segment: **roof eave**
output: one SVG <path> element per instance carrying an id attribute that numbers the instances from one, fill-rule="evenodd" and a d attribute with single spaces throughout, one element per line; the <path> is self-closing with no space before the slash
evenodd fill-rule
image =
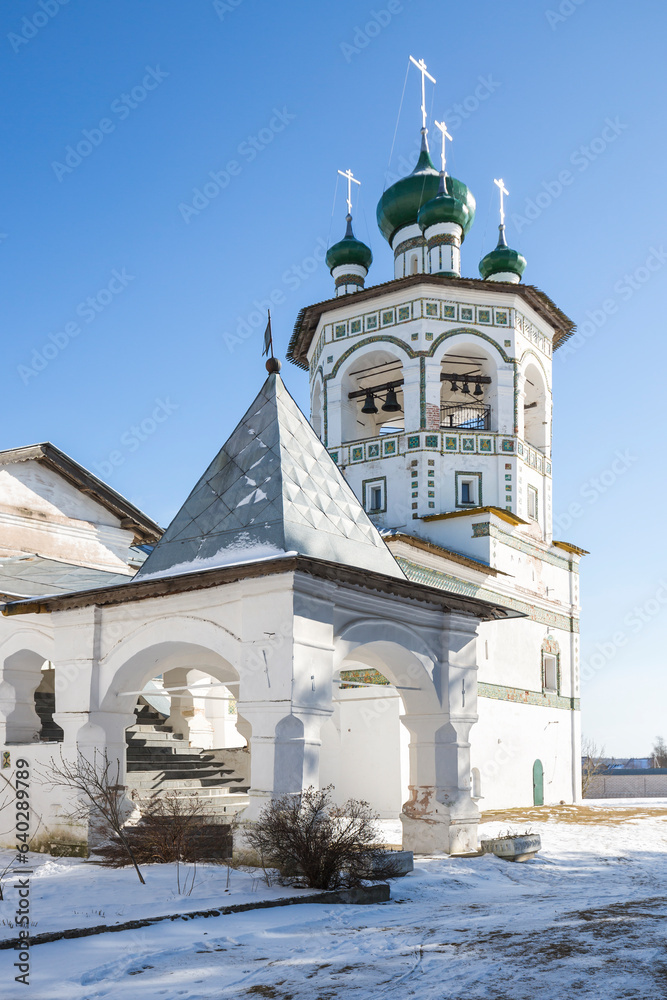
<path id="1" fill-rule="evenodd" d="M 75 486 L 81 493 L 89 495 L 95 499 L 107 510 L 120 519 L 121 527 L 134 531 L 135 543 L 154 543 L 162 536 L 162 529 L 145 514 L 122 496 L 50 442 L 42 443 L 0 451 L 0 465 L 33 460 L 47 467 Z"/>
<path id="2" fill-rule="evenodd" d="M 455 278 L 438 275 L 419 274 L 408 276 L 362 289 L 351 296 L 336 297 L 302 308 L 297 317 L 286 355 L 291 362 L 304 370 L 308 369 L 308 353 L 321 316 L 325 313 L 346 305 L 349 301 L 360 302 L 371 300 L 392 290 L 427 283 L 432 283 L 455 288 L 476 288 L 496 292 L 501 291 L 519 295 L 554 329 L 553 346 L 554 351 L 575 333 L 576 327 L 572 320 L 563 313 L 547 295 L 535 286 L 470 278 Z"/>
<path id="3" fill-rule="evenodd" d="M 449 610 L 472 615 L 484 621 L 523 617 L 519 612 L 476 598 L 466 597 L 397 577 L 305 556 L 296 555 L 229 566 L 144 580 L 134 579 L 131 583 L 73 593 L 6 603 L 2 609 L 3 616 L 46 613 L 90 606 L 110 606 L 185 592 L 210 588 L 243 580 L 299 571 L 335 584 L 343 583 L 433 605 L 445 611 Z"/>

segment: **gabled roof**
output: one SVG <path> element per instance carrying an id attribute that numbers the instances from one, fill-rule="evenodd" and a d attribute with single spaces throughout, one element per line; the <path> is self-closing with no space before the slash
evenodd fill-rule
<path id="1" fill-rule="evenodd" d="M 270 374 L 250 408 L 197 484 L 134 579 L 139 580 L 297 554 L 404 578 L 402 571 L 307 420 L 297 406 L 277 374 Z"/>
<path id="2" fill-rule="evenodd" d="M 162 529 L 146 515 L 127 500 L 51 443 L 46 442 L 33 445 L 10 449 L 0 451 L 0 466 L 27 461 L 36 461 L 62 477 L 82 493 L 89 496 L 121 520 L 121 527 L 134 531 L 136 543 L 153 543 L 160 537 Z"/>
<path id="3" fill-rule="evenodd" d="M 348 296 L 334 298 L 305 307 L 299 312 L 287 352 L 287 358 L 300 368 L 308 369 L 307 355 L 322 314 L 351 304 L 366 302 L 391 292 L 424 284 L 438 285 L 448 289 L 465 288 L 478 289 L 495 293 L 504 292 L 520 296 L 554 329 L 553 346 L 554 351 L 575 333 L 575 325 L 555 304 L 548 296 L 535 286 L 469 278 L 446 277 L 442 275 L 419 274 L 408 276 L 365 288 Z"/>

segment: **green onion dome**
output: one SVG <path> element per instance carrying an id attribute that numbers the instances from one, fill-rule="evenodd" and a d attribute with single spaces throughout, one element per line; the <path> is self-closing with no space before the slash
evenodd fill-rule
<path id="1" fill-rule="evenodd" d="M 432 225 L 440 223 L 454 223 L 460 225 L 464 236 L 470 227 L 471 221 L 471 215 L 470 202 L 472 202 L 472 212 L 474 216 L 474 199 L 464 184 L 454 179 L 441 173 L 438 192 L 436 197 L 427 202 L 420 210 L 417 221 L 423 232 Z"/>
<path id="2" fill-rule="evenodd" d="M 373 257 L 371 249 L 364 243 L 355 238 L 352 228 L 352 217 L 348 214 L 346 218 L 347 226 L 345 235 L 343 239 L 328 249 L 325 259 L 326 264 L 330 271 L 339 266 L 353 264 L 362 266 L 368 270 L 372 263 Z"/>
<path id="3" fill-rule="evenodd" d="M 517 280 L 521 279 L 527 264 L 525 257 L 517 251 L 510 248 L 507 244 L 505 236 L 505 227 L 502 223 L 499 227 L 499 239 L 496 248 L 485 256 L 478 265 L 481 276 L 485 280 L 498 273 L 510 273 L 517 276 Z"/>
<path id="4" fill-rule="evenodd" d="M 422 149 L 417 163 L 412 173 L 396 182 L 384 192 L 377 206 L 377 220 L 381 233 L 390 244 L 397 232 L 401 229 L 417 222 L 420 211 L 426 204 L 436 198 L 439 190 L 440 176 L 431 159 L 423 131 L 422 136 Z M 447 176 L 447 190 L 450 195 L 467 206 L 468 215 L 463 234 L 468 232 L 473 221 L 475 212 L 475 201 L 465 184 L 453 178 Z"/>

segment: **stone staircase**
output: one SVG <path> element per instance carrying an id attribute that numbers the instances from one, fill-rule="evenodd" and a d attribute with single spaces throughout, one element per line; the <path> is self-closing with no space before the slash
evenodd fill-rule
<path id="1" fill-rule="evenodd" d="M 244 749 L 199 751 L 185 744 L 182 735 L 174 733 L 166 723 L 166 718 L 145 703 L 137 713 L 137 722 L 126 731 L 127 753 L 127 769 L 126 782 L 129 793 L 135 800 L 171 792 L 185 799 L 195 798 L 204 804 L 204 819 L 208 822 L 224 822 L 248 804 L 249 772 L 249 752 Z"/>

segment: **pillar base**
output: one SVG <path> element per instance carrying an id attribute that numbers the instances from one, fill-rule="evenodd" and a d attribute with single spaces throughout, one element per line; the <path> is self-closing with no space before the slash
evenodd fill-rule
<path id="1" fill-rule="evenodd" d="M 412 851 L 416 854 L 433 854 L 437 853 L 456 854 L 466 854 L 478 851 L 478 819 L 473 817 L 455 820 L 448 818 L 446 814 L 417 819 L 402 813 L 400 817 L 403 829 L 402 844 L 403 849 Z"/>

